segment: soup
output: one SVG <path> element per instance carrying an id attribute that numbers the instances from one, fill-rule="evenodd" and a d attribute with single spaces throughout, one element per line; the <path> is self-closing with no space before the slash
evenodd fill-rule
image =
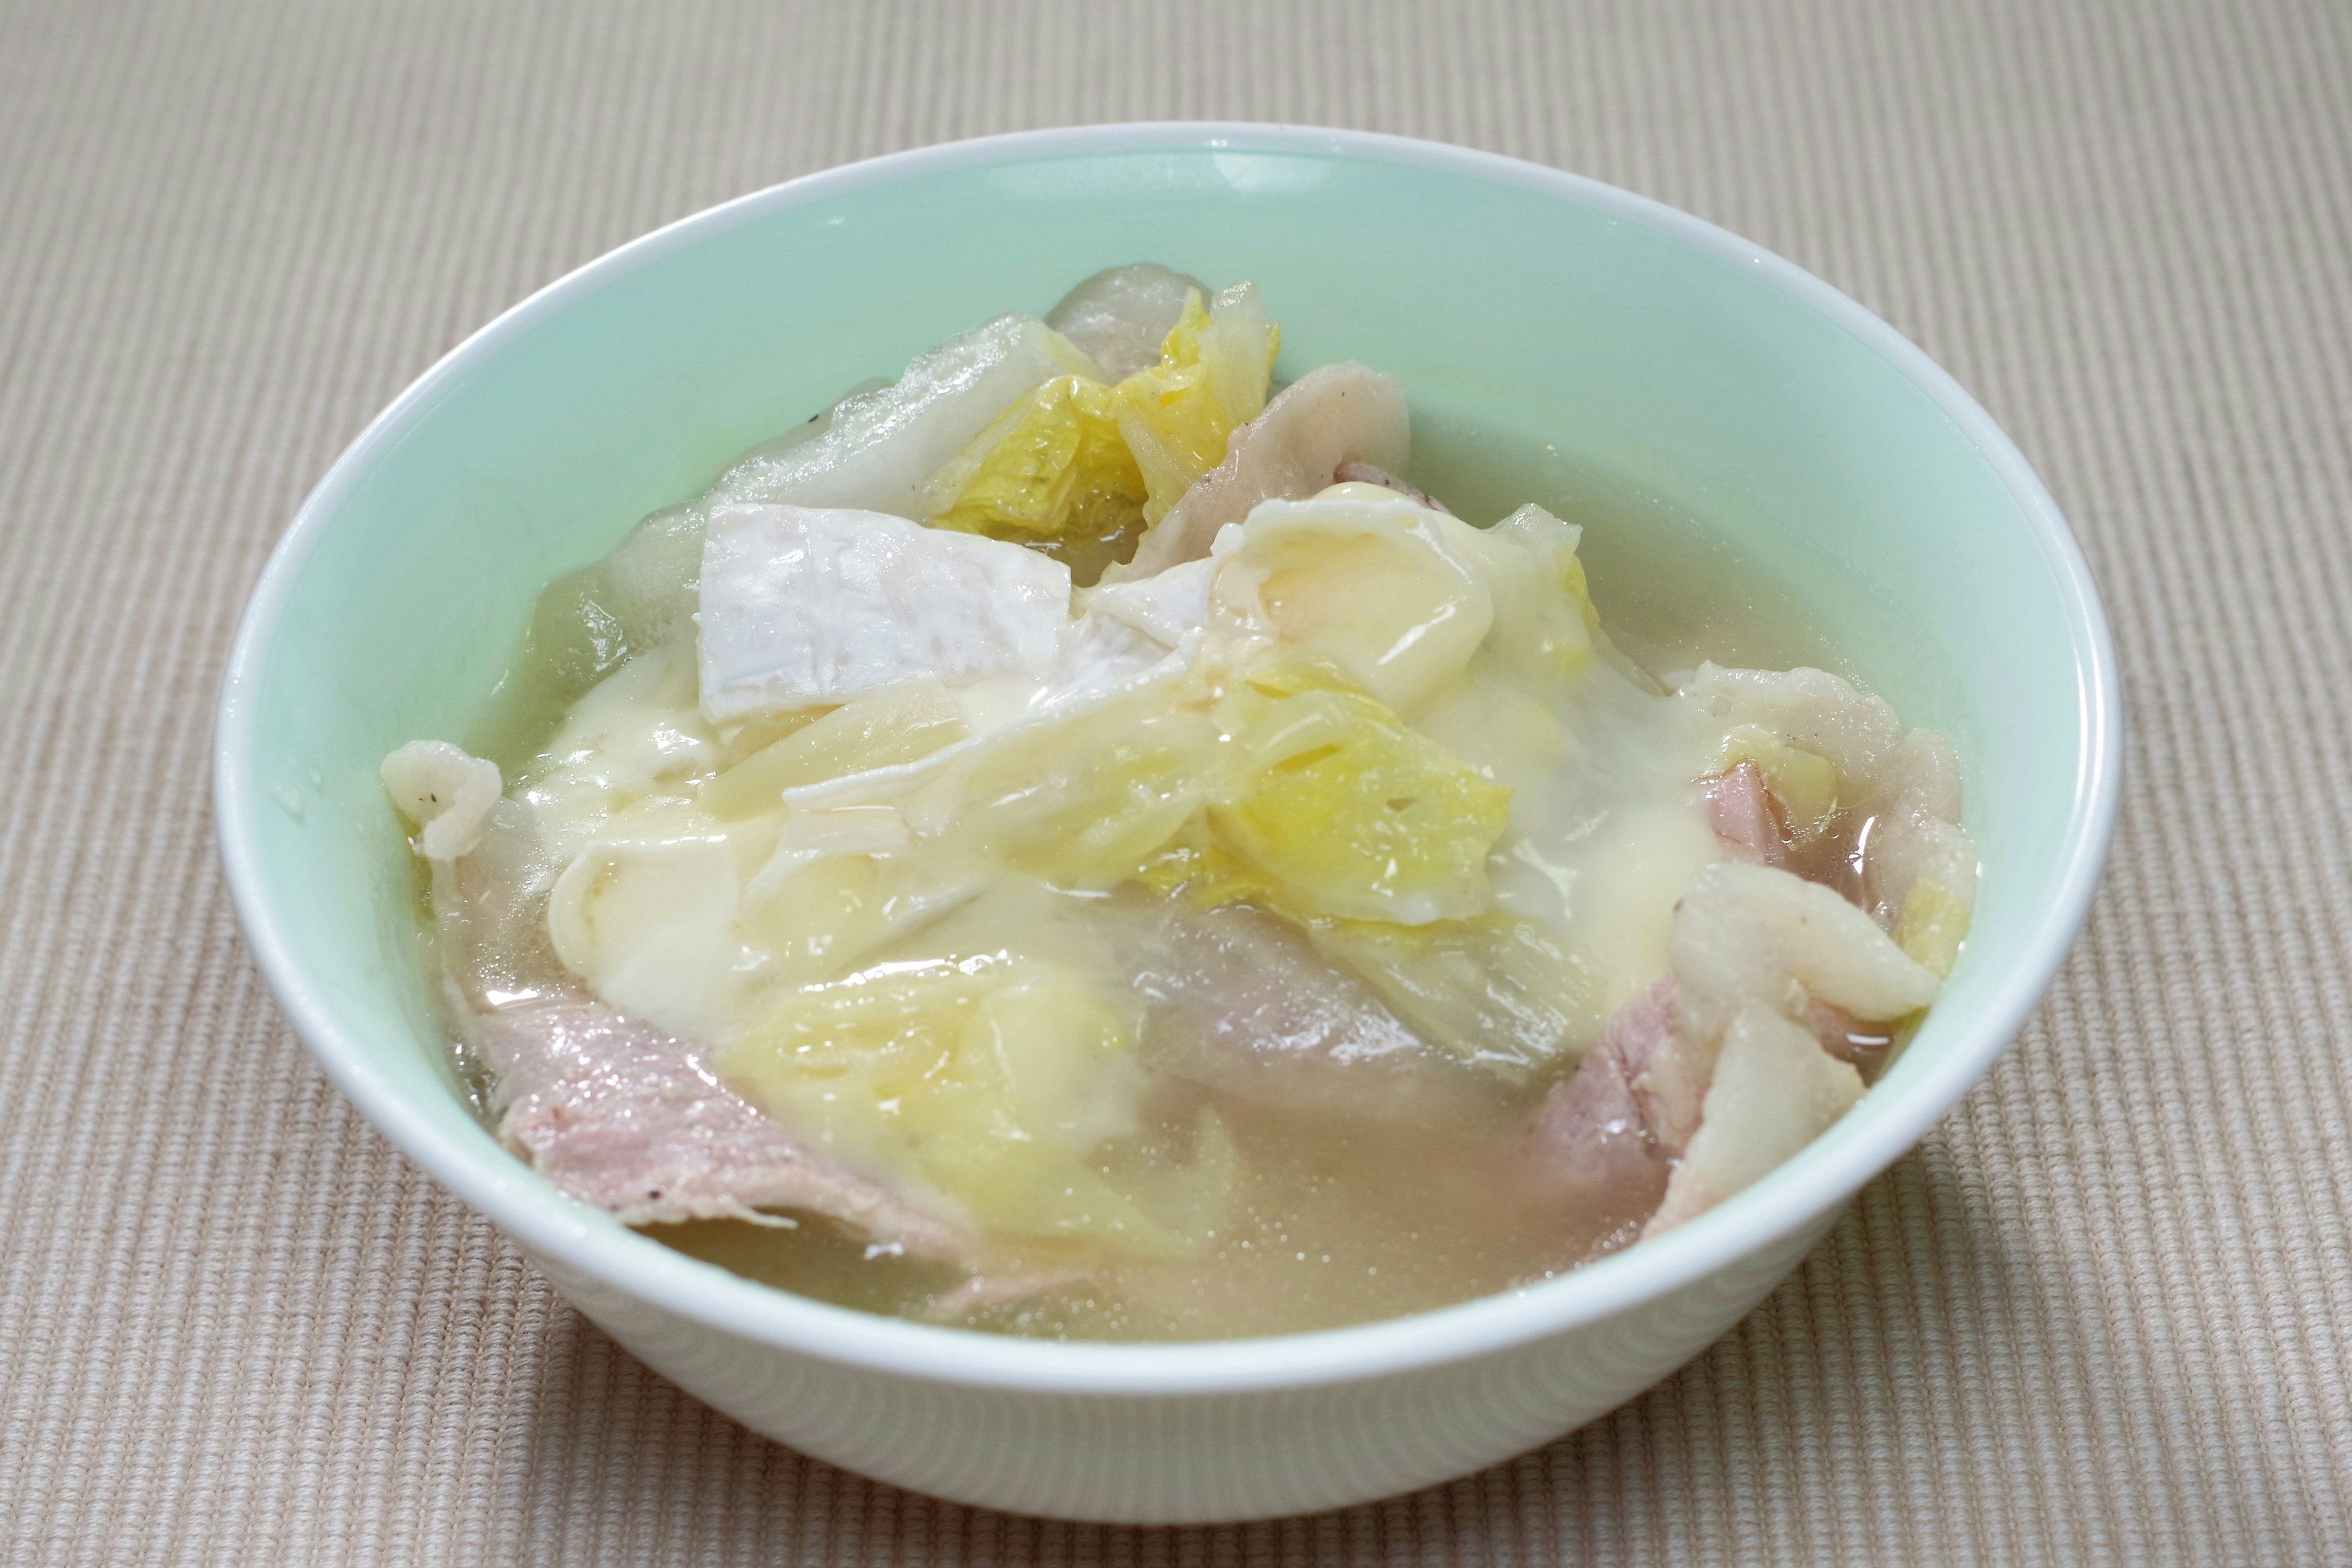
<path id="1" fill-rule="evenodd" d="M 1964 939 L 1976 874 L 1949 749 L 1833 672 L 1834 648 L 1763 575 L 1711 550 L 1703 531 L 1588 484 L 1578 506 L 1605 538 L 1627 615 L 1606 625 L 1587 582 L 1581 529 L 1529 500 L 1533 472 L 1457 431 L 1413 447 L 1402 387 L 1370 367 L 1339 362 L 1273 384 L 1279 334 L 1256 293 L 1138 265 L 1089 278 L 1047 316 L 990 321 L 742 458 L 698 499 L 648 518 L 604 561 L 548 586 L 477 749 L 418 741 L 385 759 L 385 785 L 415 832 L 449 1009 L 501 1139 L 565 1191 L 701 1258 L 805 1295 L 941 1323 L 1062 1338 L 1178 1339 L 1293 1331 L 1423 1310 L 1555 1274 L 1685 1222 L 1748 1184 L 1837 1120 L 1932 997 Z"/>

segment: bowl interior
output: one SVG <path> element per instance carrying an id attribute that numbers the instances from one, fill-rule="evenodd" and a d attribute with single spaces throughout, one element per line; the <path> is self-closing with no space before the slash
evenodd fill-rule
<path id="1" fill-rule="evenodd" d="M 1589 479 L 1702 523 L 1833 628 L 1849 667 L 1915 724 L 1946 731 L 1965 760 L 1968 822 L 1986 862 L 1976 928 L 1944 1001 L 1869 1101 L 1800 1161 L 1826 1161 L 1939 1061 L 2021 969 L 2047 973 L 2048 913 L 2083 859 L 2084 800 L 2100 716 L 2077 569 L 2000 455 L 1971 436 L 1889 334 L 1872 338 L 1822 308 L 1830 293 L 1719 235 L 1626 197 L 1493 160 L 1449 163 L 1378 143 L 1185 133 L 1087 148 L 1037 137 L 826 175 L 688 220 L 562 283 L 475 339 L 385 415 L 314 495 L 261 592 L 230 684 L 221 802 L 235 884 L 282 994 L 297 975 L 310 1016 L 331 1020 L 343 1064 L 404 1104 L 411 1135 L 529 1185 L 469 1113 L 451 1072 L 422 967 L 412 875 L 374 770 L 387 749 L 417 736 L 463 737 L 516 645 L 532 595 L 549 577 L 601 555 L 640 514 L 694 494 L 731 458 L 946 335 L 1010 307 L 1043 311 L 1072 279 L 1100 266 L 1150 257 L 1213 279 L 1255 279 L 1285 331 L 1279 375 L 1350 357 L 1401 375 L 1419 422 L 1484 436 L 1555 467 L 1563 496 Z"/>

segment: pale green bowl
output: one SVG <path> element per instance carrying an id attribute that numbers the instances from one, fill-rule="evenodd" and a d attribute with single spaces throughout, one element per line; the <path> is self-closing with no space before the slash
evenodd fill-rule
<path id="1" fill-rule="evenodd" d="M 1069 1517 L 1173 1521 L 1307 1511 L 1428 1484 L 1518 1453 L 1621 1403 L 1700 1350 L 1793 1266 L 1858 1186 L 1899 1155 L 1981 1075 L 2040 997 L 2084 915 L 2114 816 L 2119 728 L 2112 651 L 2096 595 L 2069 531 L 2015 447 L 1946 374 L 1874 317 L 1796 268 L 1690 216 L 1570 175 L 1465 150 L 1347 132 L 1172 124 L 1047 132 L 929 149 L 815 175 L 705 212 L 624 247 L 535 295 L 453 352 L 368 426 L 309 498 L 261 578 L 235 646 L 219 719 L 215 788 L 227 878 L 254 952 L 287 1014 L 335 1081 L 398 1146 L 511 1235 L 578 1305 L 659 1370 L 756 1428 L 865 1473 L 963 1500 Z M 1024 1342 L 862 1315 L 764 1289 L 667 1249 L 562 1196 L 506 1153 L 467 1109 L 424 976 L 407 851 L 375 778 L 380 756 L 404 740 L 467 732 L 545 580 L 603 553 L 641 513 L 696 493 L 730 458 L 947 334 L 1010 307 L 1042 310 L 1076 276 L 1138 257 L 1261 286 L 1285 328 L 1283 372 L 1352 357 L 1402 376 L 1417 419 L 1558 454 L 1559 471 L 1695 519 L 1795 588 L 1907 722 L 1943 729 L 1958 746 L 1985 870 L 1974 931 L 1943 999 L 1884 1081 L 1832 1131 L 1756 1187 L 1671 1236 L 1546 1285 L 1408 1319 L 1284 1339 L 1144 1347 Z"/>

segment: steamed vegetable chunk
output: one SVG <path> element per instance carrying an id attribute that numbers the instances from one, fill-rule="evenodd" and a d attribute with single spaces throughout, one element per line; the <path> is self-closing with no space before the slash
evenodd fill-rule
<path id="1" fill-rule="evenodd" d="M 708 499 L 713 502 L 745 501 L 872 510 L 912 517 L 926 480 L 1018 398 L 1055 375 L 1099 376 L 1099 367 L 1067 340 L 1034 317 L 1008 313 L 919 356 L 892 385 L 852 395 L 801 430 L 751 453 L 719 479 Z"/>
<path id="2" fill-rule="evenodd" d="M 889 966 L 793 992 L 778 1010 L 743 1033 L 719 1061 L 720 1071 L 785 1124 L 804 1129 L 822 1151 L 842 1153 L 859 1168 L 887 1170 L 940 1212 L 1015 1237 L 1091 1241 L 1118 1250 L 1173 1255 L 1198 1245 L 1181 1222 L 1196 1205 L 1181 1180 L 1173 1211 L 1148 1184 L 1113 1184 L 1087 1161 L 1103 1143 L 1140 1131 L 1135 1102 L 1142 1087 L 1125 998 L 1093 975 L 1045 962 L 974 959 Z M 1186 1173 L 1213 1185 L 1219 1172 Z"/>
<path id="3" fill-rule="evenodd" d="M 766 1226 L 764 1278 L 933 1320 L 1046 1334 L 1201 1336 L 1309 1327 L 1412 1310 L 1541 1276 L 1696 1217 L 1767 1174 L 1848 1110 L 1960 957 L 1977 876 L 1950 748 L 1834 674 L 1692 667 L 1668 684 L 1618 651 L 1587 588 L 1579 528 L 1535 504 L 1477 527 L 1413 485 L 1404 391 L 1379 371 L 1340 363 L 1274 383 L 1279 335 L 1257 292 L 1141 264 L 1090 278 L 1045 318 L 1007 314 L 952 340 L 764 447 L 542 595 L 505 697 L 506 745 L 494 760 L 421 741 L 386 758 L 383 781 L 425 864 L 449 1004 L 513 1150 L 574 1195 L 635 1225 L 716 1219 Z"/>
<path id="4" fill-rule="evenodd" d="M 1386 705 L 1336 674 L 1309 666 L 1254 668 L 1216 704 L 1220 731 L 1242 769 L 1242 778 L 1210 815 L 1220 838 L 1266 882 L 1270 901 L 1307 915 L 1381 920 L 1409 926 L 1481 913 L 1492 901 L 1485 864 L 1504 824 L 1510 794 L 1408 727 Z"/>
<path id="5" fill-rule="evenodd" d="M 1278 338 L 1253 287 L 1244 282 L 1205 302 L 1199 289 L 1187 288 L 1154 362 L 1110 384 L 1080 373 L 1055 377 L 1014 402 L 961 452 L 930 477 L 920 500 L 932 525 L 1022 542 L 1068 561 L 1085 582 L 1093 582 L 1115 558 L 1131 552 L 1141 528 L 1161 519 L 1197 479 L 1224 456 L 1228 436 L 1263 409 Z"/>
<path id="6" fill-rule="evenodd" d="M 1074 374 L 1049 381 L 1008 410 L 965 451 L 931 478 L 925 496 L 930 525 L 1031 544 L 1059 558 L 1087 560 L 1130 541 L 1140 526 L 1148 493 L 1141 470 L 1119 430 L 1118 390 Z"/>

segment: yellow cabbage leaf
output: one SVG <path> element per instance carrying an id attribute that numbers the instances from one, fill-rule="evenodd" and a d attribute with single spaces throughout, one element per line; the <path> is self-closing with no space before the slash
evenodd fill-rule
<path id="1" fill-rule="evenodd" d="M 770 956 L 772 966 L 762 979 L 795 987 L 837 977 L 865 963 L 877 951 L 957 899 L 959 889 L 911 857 L 839 852 L 816 858 L 769 889 L 755 879 L 738 917 L 746 934 Z"/>
<path id="2" fill-rule="evenodd" d="M 958 834 L 1002 863 L 1064 887 L 1103 891 L 1129 878 L 1135 867 L 1174 836 L 1206 800 L 1221 762 L 1219 735 L 1206 714 L 1151 693 L 1100 705 L 988 752 L 962 777 Z"/>
<path id="3" fill-rule="evenodd" d="M 1047 382 L 1011 406 L 931 483 L 928 495 L 944 500 L 929 519 L 931 525 L 1036 546 L 1069 562 L 1076 575 L 1089 582 L 1141 529 L 1146 491 L 1144 479 L 1120 429 L 1120 393 L 1087 376 L 1066 375 Z"/>
<path id="4" fill-rule="evenodd" d="M 927 484 L 930 524 L 1032 545 L 1067 561 L 1080 583 L 1091 582 L 1108 562 L 1129 554 L 1134 537 L 1147 522 L 1157 521 L 1200 475 L 1223 458 L 1229 431 L 1263 410 L 1279 337 L 1250 284 L 1222 291 L 1212 309 L 1191 290 L 1182 314 L 1163 342 L 1160 363 L 1112 386 L 1078 374 L 1054 378 L 1013 405 Z"/>
<path id="5" fill-rule="evenodd" d="M 1218 726 L 1231 740 L 1237 775 L 1210 809 L 1210 821 L 1223 845 L 1270 885 L 1287 913 L 1415 924 L 1482 913 L 1492 902 L 1486 861 L 1505 826 L 1511 794 L 1401 721 L 1389 707 L 1330 671 L 1302 663 L 1263 666 L 1237 683 L 1217 705 Z"/>
<path id="6" fill-rule="evenodd" d="M 1149 493 L 1141 510 L 1147 523 L 1157 523 L 1200 476 L 1223 459 L 1230 432 L 1262 411 L 1279 341 L 1279 330 L 1267 321 L 1254 288 L 1244 283 L 1221 293 L 1213 312 L 1195 291 L 1189 291 L 1183 312 L 1163 343 L 1160 363 L 1129 376 L 1118 384 L 1118 424 Z"/>
<path id="7" fill-rule="evenodd" d="M 1296 912 L 1284 909 L 1276 890 L 1258 873 L 1218 843 L 1204 812 L 1192 816 L 1178 833 L 1139 864 L 1133 879 L 1164 898 L 1182 897 L 1202 909 L 1240 902 L 1250 902 L 1296 919 Z"/>
<path id="8" fill-rule="evenodd" d="M 925 679 L 889 687 L 859 697 L 802 725 L 719 773 L 702 794 L 702 807 L 725 821 L 777 809 L 784 790 L 917 759 L 966 736 L 970 732 L 958 705 L 938 680 Z"/>
<path id="9" fill-rule="evenodd" d="M 1000 1234 L 1040 1239 L 1088 1239 L 1143 1256 L 1181 1256 L 1201 1242 L 1184 1223 L 1213 1211 L 1191 1181 L 1176 1181 L 1166 1217 L 1154 1214 L 1153 1193 L 1119 1191 L 1093 1158 L 1099 1146 L 1138 1131 L 1136 1103 L 1142 1083 L 1127 1017 L 1088 977 L 1052 964 L 1025 961 L 940 959 L 877 967 L 831 984 L 804 987 L 728 1047 L 717 1065 L 728 1081 L 787 1126 L 856 1165 L 953 1198 L 977 1225 Z"/>

